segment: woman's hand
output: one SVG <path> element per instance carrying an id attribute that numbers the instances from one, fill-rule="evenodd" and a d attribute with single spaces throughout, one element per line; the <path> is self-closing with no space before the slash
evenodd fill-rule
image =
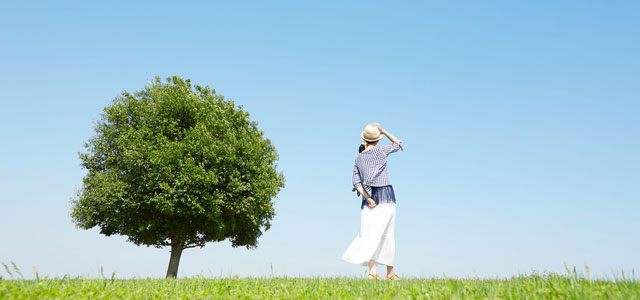
<path id="1" fill-rule="evenodd" d="M 366 199 L 370 208 L 374 208 L 376 205 L 374 199 L 373 199 L 370 197 Z"/>
<path id="2" fill-rule="evenodd" d="M 377 123 L 372 123 L 373 125 L 377 127 L 380 132 L 381 133 L 383 133 L 384 135 L 385 132 L 383 128 Z"/>

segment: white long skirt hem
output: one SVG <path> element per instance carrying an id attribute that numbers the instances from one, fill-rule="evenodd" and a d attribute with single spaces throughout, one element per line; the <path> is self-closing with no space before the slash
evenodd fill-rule
<path id="1" fill-rule="evenodd" d="M 342 260 L 350 263 L 366 266 L 371 259 L 377 264 L 393 266 L 395 257 L 395 245 L 394 234 L 396 205 L 392 202 L 378 204 L 375 208 L 364 207 L 361 212 L 361 226 L 360 231 L 342 256 Z"/>

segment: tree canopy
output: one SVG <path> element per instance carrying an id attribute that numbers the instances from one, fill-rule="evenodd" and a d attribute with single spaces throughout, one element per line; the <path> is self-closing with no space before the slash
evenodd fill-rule
<path id="1" fill-rule="evenodd" d="M 71 220 L 80 228 L 89 229 L 98 226 L 102 234 L 109 236 L 114 234 L 127 236 L 134 244 L 158 247 L 171 246 L 171 257 L 167 277 L 175 277 L 182 249 L 204 246 L 206 242 L 230 240 L 233 247 L 243 246 L 255 248 L 263 229 L 268 231 L 275 213 L 273 199 L 284 185 L 284 175 L 277 171 L 277 152 L 270 140 L 264 137 L 256 122 L 249 119 L 249 113 L 208 86 L 192 85 L 190 81 L 173 75 L 164 82 L 158 77 L 147 87 L 132 94 L 125 91 L 105 108 L 95 126 L 95 135 L 85 143 L 86 153 L 79 152 L 81 164 L 88 172 L 83 179 L 83 186 L 72 200 Z"/>

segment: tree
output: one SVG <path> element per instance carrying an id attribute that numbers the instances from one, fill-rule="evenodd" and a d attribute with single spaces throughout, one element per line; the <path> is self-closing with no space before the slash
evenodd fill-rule
<path id="1" fill-rule="evenodd" d="M 115 234 L 127 236 L 130 242 L 159 248 L 170 245 L 171 253 L 166 278 L 177 276 L 180 257 L 184 249 L 204 246 L 206 242 L 215 242 L 229 239 L 234 247 L 245 246 L 249 249 L 257 247 L 257 240 L 262 234 L 262 228 L 267 231 L 275 214 L 272 200 L 284 185 L 284 175 L 276 170 L 278 155 L 270 140 L 263 138 L 263 132 L 244 110 L 208 86 L 192 85 L 190 81 L 173 75 L 164 84 L 158 76 L 149 86 L 132 94 L 125 91 L 105 108 L 95 126 L 95 135 L 85 143 L 86 153 L 79 152 L 82 167 L 88 170 L 81 188 L 72 199 L 71 218 L 78 228 L 88 229 L 98 226 L 101 234 L 108 236 Z"/>

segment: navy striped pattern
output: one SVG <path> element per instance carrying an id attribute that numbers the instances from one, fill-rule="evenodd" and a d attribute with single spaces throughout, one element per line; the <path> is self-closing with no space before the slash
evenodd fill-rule
<path id="1" fill-rule="evenodd" d="M 371 187 L 371 195 L 377 206 L 381 203 L 389 203 L 391 202 L 396 203 L 394 191 L 391 185 L 379 187 Z M 362 197 L 361 209 L 368 208 L 368 203 L 364 197 Z"/>
<path id="2" fill-rule="evenodd" d="M 397 152 L 398 150 L 403 149 L 401 143 L 394 143 L 386 145 L 378 145 L 365 152 L 362 152 L 356 157 L 353 174 L 353 185 L 355 189 L 360 186 L 364 186 L 366 191 L 370 192 L 368 187 L 379 186 L 386 186 L 391 184 L 388 177 L 387 164 L 387 156 L 391 153 Z"/>

